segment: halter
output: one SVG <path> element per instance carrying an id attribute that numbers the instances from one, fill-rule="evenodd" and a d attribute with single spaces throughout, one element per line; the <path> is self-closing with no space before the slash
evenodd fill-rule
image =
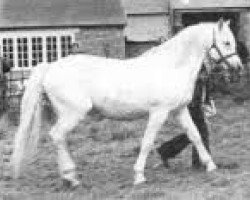
<path id="1" fill-rule="evenodd" d="M 213 58 L 210 56 L 211 59 L 217 64 L 224 63 L 230 68 L 231 65 L 230 64 L 227 59 L 233 56 L 237 55 L 237 53 L 236 52 L 229 54 L 225 56 L 223 56 L 223 55 L 217 44 L 215 35 L 215 31 L 213 28 L 213 42 L 209 50 L 207 51 L 209 51 L 214 48 L 217 52 L 220 57 L 221 58 L 217 60 Z"/>
<path id="2" fill-rule="evenodd" d="M 213 28 L 213 42 L 210 48 L 209 48 L 208 52 L 212 49 L 214 48 L 217 52 L 220 58 L 217 60 L 215 59 L 208 53 L 209 60 L 213 62 L 218 65 L 222 63 L 225 63 L 229 69 L 231 65 L 230 64 L 227 59 L 233 56 L 238 55 L 236 52 L 229 54 L 225 56 L 223 56 L 223 55 L 217 44 L 215 35 L 215 31 Z M 201 87 L 201 104 L 203 104 L 204 105 L 206 101 L 207 95 L 206 83 L 203 82 Z M 216 113 L 216 109 L 213 103 L 213 101 L 211 107 L 212 107 L 212 111 L 210 112 Z M 207 70 L 207 76 L 209 76 L 209 72 Z"/>

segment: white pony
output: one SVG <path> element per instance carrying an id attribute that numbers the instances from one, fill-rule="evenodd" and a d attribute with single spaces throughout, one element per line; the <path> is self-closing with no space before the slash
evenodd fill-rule
<path id="1" fill-rule="evenodd" d="M 42 94 L 46 94 L 52 106 L 57 112 L 58 120 L 49 133 L 58 151 L 58 162 L 60 174 L 63 179 L 69 181 L 73 186 L 77 186 L 79 182 L 76 177 L 75 164 L 71 158 L 66 146 L 65 139 L 66 134 L 70 131 L 93 109 L 100 112 L 104 117 L 116 119 L 133 119 L 148 116 L 148 122 L 141 145 L 139 156 L 134 166 L 135 174 L 134 184 L 145 182 L 144 171 L 146 159 L 153 145 L 157 132 L 168 117 L 171 111 L 175 111 L 176 117 L 197 149 L 202 162 L 206 165 L 208 172 L 217 168 L 202 142 L 200 136 L 189 114 L 187 107 L 191 100 L 195 84 L 202 62 L 207 54 L 216 61 L 222 60 L 228 63 L 230 67 L 236 69 L 242 67 L 241 61 L 235 51 L 235 39 L 229 27 L 229 22 L 220 21 L 216 23 L 203 23 L 189 27 L 184 30 L 168 41 L 141 56 L 134 59 L 124 60 L 110 59 L 87 55 L 72 55 L 54 63 L 38 66 L 31 75 L 22 100 L 20 125 L 15 136 L 13 159 L 14 177 L 18 178 L 20 174 L 21 162 L 26 152 L 26 157 L 32 151 L 28 148 L 34 147 L 38 138 L 40 104 L 42 98 Z"/>

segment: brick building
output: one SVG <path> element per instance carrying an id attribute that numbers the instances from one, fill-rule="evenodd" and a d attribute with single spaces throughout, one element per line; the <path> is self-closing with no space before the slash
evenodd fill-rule
<path id="1" fill-rule="evenodd" d="M 0 90 L 0 110 L 5 108 L 5 100 L 7 100 L 9 108 L 15 112 L 20 102 L 20 97 L 24 88 L 26 78 L 28 78 L 31 69 L 39 63 L 50 63 L 68 55 L 72 52 L 72 47 L 75 42 L 78 46 L 77 52 L 116 58 L 125 58 L 125 51 L 124 28 L 126 21 L 124 11 L 119 0 L 1 0 L 0 7 L 0 55 L 8 59 L 13 67 L 11 72 L 8 76 L 8 83 L 4 90 Z"/>
<path id="2" fill-rule="evenodd" d="M 3 56 L 10 58 L 15 70 L 24 69 L 28 69 L 40 62 L 51 62 L 69 54 L 72 43 L 77 43 L 79 47 L 78 51 L 84 53 L 99 55 L 117 58 L 124 58 L 126 53 L 126 57 L 132 57 L 140 54 L 155 45 L 158 45 L 161 40 L 167 40 L 180 29 L 188 25 L 201 21 L 215 21 L 221 16 L 232 20 L 232 27 L 238 39 L 245 43 L 250 50 L 250 0 L 229 0 L 225 1 L 221 0 L 152 0 L 113 0 L 20 0 L 2 0 L 0 6 L 0 49 Z M 126 37 L 126 43 L 124 40 L 124 33 Z M 124 9 L 126 14 L 125 18 Z"/>
<path id="3" fill-rule="evenodd" d="M 44 62 L 52 62 L 69 54 L 73 43 L 78 43 L 80 52 L 117 58 L 125 58 L 123 29 L 125 25 L 125 17 L 123 9 L 119 1 L 115 0 L 37 0 L 2 0 L 0 6 L 0 46 L 1 54 L 9 59 L 14 67 L 14 70 L 29 69 L 38 64 Z"/>

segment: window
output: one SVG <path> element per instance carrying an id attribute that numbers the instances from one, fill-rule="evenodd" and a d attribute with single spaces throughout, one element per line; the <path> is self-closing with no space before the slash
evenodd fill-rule
<path id="1" fill-rule="evenodd" d="M 70 36 L 61 36 L 61 56 L 64 57 L 65 57 L 70 54 L 72 46 L 72 37 Z"/>
<path id="2" fill-rule="evenodd" d="M 17 46 L 18 54 L 17 52 L 18 58 L 18 67 L 29 67 L 29 57 L 28 52 L 29 54 L 28 49 L 28 39 L 25 37 L 21 38 L 17 38 Z"/>
<path id="3" fill-rule="evenodd" d="M 43 62 L 43 44 L 42 37 L 32 37 L 32 62 L 32 66 L 36 66 L 39 63 Z"/>
<path id="4" fill-rule="evenodd" d="M 55 36 L 51 37 L 47 37 L 46 39 L 47 55 L 47 62 L 49 62 L 49 63 L 57 60 L 57 37 Z"/>
<path id="5" fill-rule="evenodd" d="M 13 68 L 14 64 L 14 50 L 13 39 L 11 38 L 4 38 L 2 42 L 2 44 L 3 50 L 2 48 L 3 53 L 3 57 L 8 59 L 8 60 Z"/>
<path id="6" fill-rule="evenodd" d="M 13 70 L 25 69 L 29 69 L 41 63 L 46 62 L 50 63 L 64 57 L 68 56 L 71 51 L 73 41 L 74 43 L 75 34 L 79 29 L 57 29 L 53 30 L 49 30 L 45 30 L 19 31 L 5 31 L 0 33 L 0 40 L 1 54 L 11 62 L 13 66 Z"/>

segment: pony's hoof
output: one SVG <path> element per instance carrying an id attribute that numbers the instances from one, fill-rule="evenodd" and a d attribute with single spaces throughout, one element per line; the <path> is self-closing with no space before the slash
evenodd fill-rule
<path id="1" fill-rule="evenodd" d="M 213 163 L 215 162 L 209 162 L 207 166 L 207 172 L 209 172 L 213 171 L 217 169 L 217 166 Z"/>
<path id="2" fill-rule="evenodd" d="M 77 188 L 80 184 L 81 183 L 77 180 L 71 180 L 63 179 L 62 182 L 63 188 L 65 188 L 73 190 Z"/>
<path id="3" fill-rule="evenodd" d="M 134 185 L 138 185 L 143 183 L 146 182 L 146 179 L 144 175 L 140 173 L 140 174 L 135 175 L 135 178 Z"/>

